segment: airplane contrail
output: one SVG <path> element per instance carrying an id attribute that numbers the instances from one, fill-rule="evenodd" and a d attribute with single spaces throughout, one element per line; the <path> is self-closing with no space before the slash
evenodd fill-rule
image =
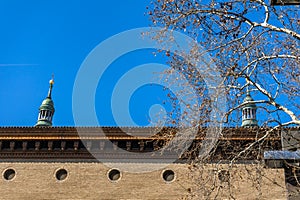
<path id="1" fill-rule="evenodd" d="M 13 66 L 11 67 L 16 66 L 37 66 L 40 64 L 21 64 L 10 63 L 6 64 L 0 64 L 0 67 L 6 67 Z"/>

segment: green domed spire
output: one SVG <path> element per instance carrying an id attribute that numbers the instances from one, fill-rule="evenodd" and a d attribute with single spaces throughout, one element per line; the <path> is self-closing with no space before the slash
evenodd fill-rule
<path id="1" fill-rule="evenodd" d="M 39 114 L 37 124 L 34 126 L 52 126 L 52 119 L 55 111 L 54 106 L 54 104 L 51 97 L 52 93 L 52 90 L 54 82 L 53 77 L 49 82 L 50 86 L 49 87 L 48 95 L 43 101 L 40 107 L 39 108 Z"/>
<path id="2" fill-rule="evenodd" d="M 247 94 L 243 102 L 245 104 L 242 108 L 242 127 L 249 127 L 258 126 L 258 123 L 256 119 L 256 112 L 257 108 L 255 103 L 253 103 L 254 100 L 253 99 L 248 91 L 247 90 Z M 247 103 L 248 101 L 249 103 Z M 252 103 L 250 103 L 251 101 Z"/>

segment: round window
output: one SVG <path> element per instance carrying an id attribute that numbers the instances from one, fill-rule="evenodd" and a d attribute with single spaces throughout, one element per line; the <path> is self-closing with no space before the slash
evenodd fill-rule
<path id="1" fill-rule="evenodd" d="M 230 174 L 228 170 L 222 170 L 218 171 L 218 177 L 221 182 L 229 182 L 230 178 Z"/>
<path id="2" fill-rule="evenodd" d="M 164 180 L 164 181 L 169 182 L 171 182 L 175 180 L 175 175 L 174 171 L 170 170 L 165 170 L 162 175 L 162 176 Z"/>
<path id="3" fill-rule="evenodd" d="M 114 181 L 118 181 L 121 177 L 121 172 L 120 171 L 116 169 L 113 169 L 109 171 L 108 176 L 109 180 Z"/>
<path id="4" fill-rule="evenodd" d="M 60 170 L 57 170 L 55 175 L 57 180 L 61 181 L 66 179 L 68 175 L 68 174 L 67 170 L 63 169 L 58 169 Z"/>
<path id="5" fill-rule="evenodd" d="M 16 173 L 14 169 L 8 169 L 4 171 L 3 176 L 5 180 L 11 180 L 15 177 Z"/>

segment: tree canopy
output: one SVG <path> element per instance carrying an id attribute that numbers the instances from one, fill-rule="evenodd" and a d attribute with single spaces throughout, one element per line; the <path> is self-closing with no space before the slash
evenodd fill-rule
<path id="1" fill-rule="evenodd" d="M 271 6 L 269 0 L 254 0 L 248 1 L 240 0 L 155 0 L 147 10 L 154 26 L 162 27 L 166 29 L 180 31 L 195 39 L 205 52 L 209 54 L 222 75 L 227 99 L 227 111 L 224 122 L 233 125 L 240 125 L 240 109 L 247 90 L 251 92 L 254 102 L 259 108 L 259 121 L 261 126 L 279 126 L 300 125 L 300 66 L 300 17 L 299 6 L 295 5 L 289 6 Z M 181 69 L 186 76 L 192 77 L 193 84 L 197 85 L 201 80 L 201 74 L 195 74 L 185 59 L 176 55 L 170 55 L 167 51 L 166 55 L 170 58 L 170 65 L 175 69 Z M 198 57 L 200 49 L 193 50 L 187 57 Z"/>

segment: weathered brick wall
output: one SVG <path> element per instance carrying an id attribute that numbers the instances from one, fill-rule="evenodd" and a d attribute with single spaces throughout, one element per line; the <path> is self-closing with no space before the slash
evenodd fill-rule
<path id="1" fill-rule="evenodd" d="M 233 167 L 230 171 L 230 180 L 220 180 L 218 173 L 221 169 L 213 165 L 208 165 L 203 168 L 191 171 L 188 165 L 184 164 L 172 164 L 163 169 L 158 170 L 146 173 L 135 173 L 121 172 L 121 178 L 115 182 L 110 181 L 107 175 L 110 168 L 100 163 L 36 163 L 0 163 L 0 171 L 2 175 L 0 179 L 0 199 L 20 199 L 24 200 L 29 199 L 112 199 L 178 199 L 182 198 L 199 199 L 209 198 L 228 199 L 232 196 L 238 199 L 286 199 L 286 191 L 284 181 L 284 173 L 282 169 L 266 169 L 256 170 L 255 166 L 251 165 L 240 165 Z M 166 169 L 172 169 L 175 173 L 175 180 L 168 183 L 162 179 L 162 172 Z M 68 170 L 68 175 L 66 179 L 62 181 L 58 181 L 55 176 L 56 171 L 62 168 Z M 10 180 L 6 180 L 3 176 L 6 170 L 12 168 L 16 173 L 14 178 Z M 156 166 L 158 164 L 153 164 L 143 163 L 134 165 L 141 168 L 151 168 L 151 165 Z"/>

